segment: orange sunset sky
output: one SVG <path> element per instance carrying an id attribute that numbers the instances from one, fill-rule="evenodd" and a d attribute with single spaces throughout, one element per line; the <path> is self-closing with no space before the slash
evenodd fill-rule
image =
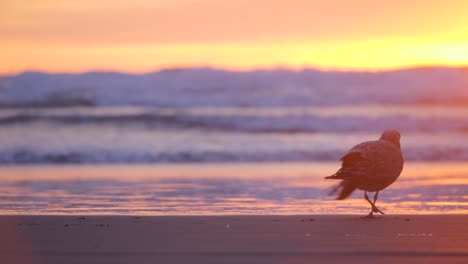
<path id="1" fill-rule="evenodd" d="M 468 65 L 468 0 L 349 0 L 154 0 L 0 0 L 0 73 L 15 73 L 27 70 L 37 70 L 55 72 L 78 72 L 92 70 L 115 70 L 131 72 L 144 72 L 171 67 L 189 67 L 208 66 L 239 70 L 258 68 L 288 67 L 292 68 L 315 67 L 323 69 L 360 70 L 377 70 L 430 65 Z"/>

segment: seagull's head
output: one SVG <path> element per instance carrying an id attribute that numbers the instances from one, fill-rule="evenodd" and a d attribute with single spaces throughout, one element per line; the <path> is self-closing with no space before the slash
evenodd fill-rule
<path id="1" fill-rule="evenodd" d="M 401 139 L 400 133 L 396 130 L 391 129 L 389 130 L 385 130 L 382 134 L 380 138 L 380 140 L 385 140 L 390 142 L 394 144 L 399 148 L 400 148 L 400 137 Z"/>

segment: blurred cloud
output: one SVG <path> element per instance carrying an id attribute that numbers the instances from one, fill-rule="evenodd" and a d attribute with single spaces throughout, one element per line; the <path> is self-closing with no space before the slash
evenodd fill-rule
<path id="1" fill-rule="evenodd" d="M 108 0 L 100 1 L 21 0 L 15 1 L 8 0 L 3 2 L 0 30 L 4 41 L 37 41 L 67 43 L 103 43 L 112 44 L 118 43 L 153 44 L 209 43 L 216 42 L 285 41 L 331 41 L 359 39 L 373 39 L 391 36 L 398 37 L 426 36 L 454 31 L 467 27 L 468 18 L 464 15 L 468 5 L 467 1 L 394 1 L 390 2 L 366 0 L 352 1 L 307 1 L 295 0 L 265 1 L 227 0 L 223 1 L 207 0 L 151 1 L 146 0 L 132 1 L 128 0 L 112 1 Z"/>
<path id="2" fill-rule="evenodd" d="M 4 0 L 0 5 L 0 55 L 7 58 L 0 72 L 11 72 L 32 69 L 76 71 L 94 69 L 115 69 L 127 71 L 145 71 L 161 67 L 210 65 L 228 68 L 247 68 L 283 65 L 295 67 L 310 65 L 321 67 L 350 68 L 382 68 L 429 64 L 467 64 L 467 58 L 460 52 L 450 52 L 468 44 L 468 2 L 459 0 L 445 1 L 434 0 L 430 1 L 380 1 L 368 0 L 346 1 L 341 0 L 321 1 L 289 0 L 266 1 L 228 0 L 176 0 L 168 1 L 132 0 L 71 1 L 49 0 Z M 427 51 L 406 58 L 422 47 Z M 135 58 L 144 58 L 140 64 Z"/>

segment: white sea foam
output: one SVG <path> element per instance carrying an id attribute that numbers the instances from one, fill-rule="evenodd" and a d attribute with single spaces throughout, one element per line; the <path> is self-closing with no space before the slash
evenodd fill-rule
<path id="1" fill-rule="evenodd" d="M 282 70 L 242 72 L 232 72 L 201 68 L 203 69 L 191 69 L 169 70 L 146 74 L 133 75 L 119 73 L 93 72 L 81 74 L 49 74 L 30 72 L 14 76 L 0 78 L 0 105 L 30 104 L 51 105 L 78 104 L 107 105 L 196 106 L 280 106 L 348 104 L 353 103 L 404 103 L 427 102 L 431 103 L 468 102 L 468 77 L 467 70 L 463 68 L 428 68 L 376 73 L 328 72 L 313 70 L 294 71 Z"/>

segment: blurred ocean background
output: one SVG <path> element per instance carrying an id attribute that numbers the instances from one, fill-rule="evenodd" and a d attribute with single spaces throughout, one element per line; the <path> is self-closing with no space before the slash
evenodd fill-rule
<path id="1" fill-rule="evenodd" d="M 321 71 L 309 69 L 297 71 L 281 69 L 244 72 L 223 71 L 209 68 L 165 70 L 146 74 L 127 74 L 111 72 L 91 72 L 79 74 L 52 74 L 32 72 L 0 77 L 0 164 L 3 177 L 0 181 L 1 213 L 153 213 L 158 214 L 209 213 L 354 213 L 367 207 L 358 191 L 349 202 L 337 203 L 326 199 L 326 188 L 333 182 L 323 182 L 322 177 L 333 173 L 339 167 L 338 158 L 358 142 L 377 139 L 385 128 L 401 130 L 403 152 L 407 163 L 397 188 L 381 196 L 388 208 L 401 213 L 468 213 L 468 207 L 468 106 L 468 69 L 436 67 L 383 72 L 355 72 Z M 183 168 L 207 172 L 189 177 L 194 172 Z M 259 168 L 266 176 L 260 179 L 256 172 Z M 123 167 L 128 173 L 118 176 Z"/>
<path id="2" fill-rule="evenodd" d="M 0 164 L 45 163 L 135 163 L 325 161 L 334 161 L 357 142 L 374 139 L 387 127 L 401 130 L 403 151 L 407 160 L 430 161 L 468 161 L 468 68 L 428 68 L 374 73 L 273 70 L 269 71 L 230 72 L 206 68 L 170 70 L 138 75 L 104 72 L 93 72 L 81 74 L 48 74 L 31 72 L 0 78 Z"/>

